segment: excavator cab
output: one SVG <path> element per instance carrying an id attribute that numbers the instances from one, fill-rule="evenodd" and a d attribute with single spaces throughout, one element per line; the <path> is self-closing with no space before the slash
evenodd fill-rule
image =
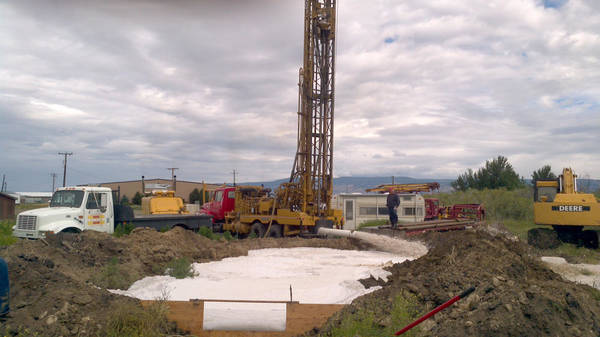
<path id="1" fill-rule="evenodd" d="M 534 193 L 534 202 L 553 202 L 555 198 L 557 193 L 559 193 L 559 184 L 558 180 L 552 179 L 554 180 L 540 180 L 536 181 Z"/>

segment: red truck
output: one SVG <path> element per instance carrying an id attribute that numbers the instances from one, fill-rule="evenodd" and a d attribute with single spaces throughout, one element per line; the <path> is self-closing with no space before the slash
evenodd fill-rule
<path id="1" fill-rule="evenodd" d="M 235 207 L 235 187 L 223 187 L 215 190 L 212 195 L 211 199 L 203 205 L 200 214 L 212 215 L 213 231 L 217 232 L 221 232 L 225 221 L 225 215 L 229 212 L 233 211 Z"/>

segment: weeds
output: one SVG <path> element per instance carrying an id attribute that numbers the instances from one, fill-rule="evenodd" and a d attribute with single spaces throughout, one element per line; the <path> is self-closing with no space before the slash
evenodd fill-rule
<path id="1" fill-rule="evenodd" d="M 199 234 L 206 237 L 207 238 L 212 239 L 210 240 L 215 239 L 215 235 L 209 227 L 203 227 L 205 226 L 198 228 L 198 234 Z"/>
<path id="2" fill-rule="evenodd" d="M 163 336 L 173 332 L 173 326 L 167 319 L 168 307 L 165 301 L 157 301 L 144 307 L 133 303 L 124 304 L 112 309 L 113 312 L 109 318 L 106 328 L 102 335 L 110 337 L 146 337 Z"/>
<path id="3" fill-rule="evenodd" d="M 222 236 L 225 240 L 230 241 L 235 239 L 229 231 L 225 231 Z"/>
<path id="4" fill-rule="evenodd" d="M 0 247 L 7 246 L 11 245 L 17 241 L 17 238 L 12 235 L 12 228 L 15 224 L 15 221 L 11 220 L 2 220 L 4 221 L 0 221 Z"/>
<path id="5" fill-rule="evenodd" d="M 191 277 L 196 276 L 190 262 L 186 257 L 183 258 L 175 259 L 168 263 L 166 267 L 167 274 L 178 279 L 182 279 L 187 277 Z"/>
<path id="6" fill-rule="evenodd" d="M 119 263 L 118 258 L 114 257 L 110 259 L 107 265 L 102 268 L 100 272 L 92 276 L 92 282 L 98 286 L 105 288 L 112 289 L 126 289 L 130 284 L 130 275 L 119 267 Z"/>
<path id="7" fill-rule="evenodd" d="M 527 187 L 515 190 L 497 189 L 493 189 L 458 191 L 451 193 L 442 193 L 426 196 L 440 199 L 441 203 L 445 205 L 468 203 L 479 203 L 484 205 L 486 213 L 486 220 L 499 221 L 512 220 L 529 221 L 533 221 L 533 193 L 531 187 Z"/>
<path id="8" fill-rule="evenodd" d="M 117 237 L 121 237 L 125 235 L 129 235 L 135 228 L 135 226 L 131 223 L 120 223 L 115 227 L 114 231 L 113 236 Z"/>
<path id="9" fill-rule="evenodd" d="M 370 308 L 364 308 L 360 309 L 354 314 L 346 317 L 341 321 L 339 326 L 335 327 L 331 330 L 331 336 L 343 337 L 350 336 L 357 336 L 370 337 L 392 335 L 398 330 L 415 320 L 419 313 L 419 306 L 417 298 L 412 294 L 406 292 L 402 292 L 395 297 L 389 314 L 381 315 L 375 315 L 375 311 Z M 418 332 L 418 327 L 405 333 L 405 336 L 416 336 Z"/>
<path id="10" fill-rule="evenodd" d="M 370 227 L 383 226 L 388 224 L 388 220 L 386 219 L 381 219 L 379 220 L 372 220 L 366 221 L 360 224 L 359 223 L 358 229 L 360 230 L 361 228 Z"/>

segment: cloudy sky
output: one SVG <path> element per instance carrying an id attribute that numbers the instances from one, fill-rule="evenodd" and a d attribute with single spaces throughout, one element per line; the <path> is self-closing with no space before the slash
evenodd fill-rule
<path id="1" fill-rule="evenodd" d="M 179 180 L 230 182 L 235 168 L 240 181 L 272 180 L 289 176 L 296 145 L 297 74 L 302 61 L 303 1 L 35 1 L 17 0 L 0 2 L 0 174 L 6 174 L 9 191 L 50 191 L 53 172 L 58 174 L 57 183 L 62 183 L 62 158 L 57 152 L 74 152 L 68 162 L 68 183 L 76 184 L 137 179 L 141 177 L 171 177 L 167 167 L 176 167 Z M 570 165 L 582 176 L 600 179 L 600 2 L 593 0 L 431 0 L 377 1 L 341 0 L 338 5 L 338 24 L 334 164 L 335 176 L 409 176 L 419 178 L 454 178 L 468 168 L 479 168 L 486 160 L 503 154 L 520 174 L 526 177 L 544 164 L 551 164 L 555 171 Z"/>

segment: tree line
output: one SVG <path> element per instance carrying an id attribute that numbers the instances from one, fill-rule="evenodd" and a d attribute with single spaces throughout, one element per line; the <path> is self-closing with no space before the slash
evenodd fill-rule
<path id="1" fill-rule="evenodd" d="M 487 161 L 484 166 L 475 171 L 469 169 L 464 173 L 459 175 L 456 180 L 450 184 L 456 191 L 465 191 L 469 189 L 478 189 L 476 190 L 505 188 L 511 190 L 521 188 L 525 186 L 525 180 L 516 173 L 513 167 L 503 155 Z M 553 173 L 550 165 L 545 165 L 532 173 L 532 181 L 534 185 L 537 180 L 545 180 L 556 179 L 556 175 Z"/>

